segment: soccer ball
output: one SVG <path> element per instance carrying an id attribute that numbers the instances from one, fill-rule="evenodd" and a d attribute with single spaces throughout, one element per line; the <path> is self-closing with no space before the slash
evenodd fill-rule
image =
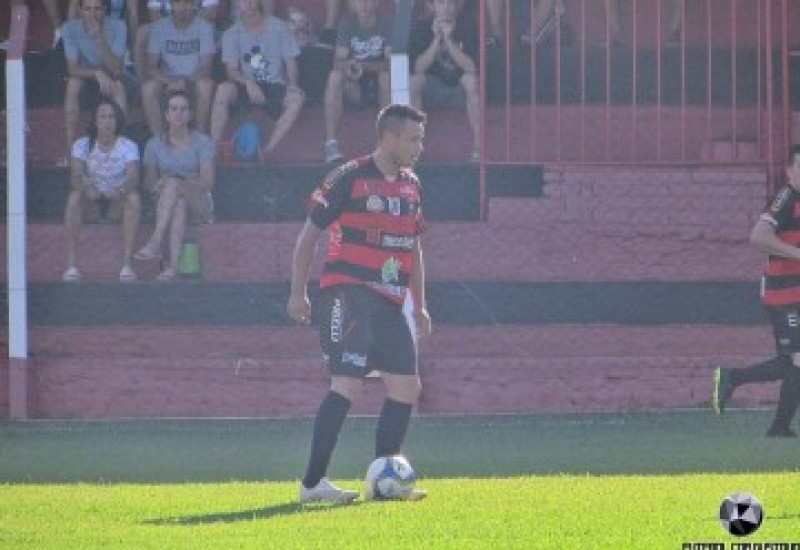
<path id="1" fill-rule="evenodd" d="M 740 536 L 746 536 L 755 532 L 760 526 L 762 522 L 764 513 L 761 505 L 757 499 L 751 495 L 746 493 L 735 493 L 724 499 L 720 509 L 720 522 L 724 529 L 733 535 Z"/>
<path id="2" fill-rule="evenodd" d="M 407 459 L 401 455 L 381 457 L 374 460 L 369 466 L 365 478 L 365 494 L 367 499 L 405 499 L 413 489 L 416 478 L 414 471 Z"/>

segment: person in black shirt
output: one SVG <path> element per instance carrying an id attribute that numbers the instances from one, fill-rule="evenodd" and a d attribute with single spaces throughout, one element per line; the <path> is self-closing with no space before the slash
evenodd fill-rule
<path id="1" fill-rule="evenodd" d="M 459 17 L 459 8 L 461 4 L 458 0 L 432 0 L 432 16 L 417 22 L 413 27 L 410 39 L 409 52 L 411 73 L 410 88 L 411 104 L 418 108 L 422 107 L 422 93 L 430 77 L 434 78 L 451 89 L 460 85 L 466 93 L 466 110 L 473 137 L 471 161 L 480 161 L 480 102 L 478 90 L 477 64 L 479 39 L 477 29 L 469 23 L 469 19 Z"/>

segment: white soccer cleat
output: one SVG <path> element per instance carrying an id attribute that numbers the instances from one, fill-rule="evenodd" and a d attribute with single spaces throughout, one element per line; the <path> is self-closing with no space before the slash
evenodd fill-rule
<path id="1" fill-rule="evenodd" d="M 324 476 L 314 488 L 307 488 L 301 484 L 299 499 L 301 503 L 323 502 L 344 503 L 349 503 L 355 500 L 360 494 L 356 491 L 343 489 L 334 485 Z"/>
<path id="2" fill-rule="evenodd" d="M 425 499 L 429 493 L 425 490 L 421 489 L 413 488 L 405 498 L 406 500 L 413 501 L 417 501 Z"/>

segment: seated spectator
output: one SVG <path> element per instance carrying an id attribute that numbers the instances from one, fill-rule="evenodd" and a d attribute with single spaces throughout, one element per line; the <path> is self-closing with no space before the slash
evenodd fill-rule
<path id="1" fill-rule="evenodd" d="M 679 45 L 681 41 L 681 33 L 683 22 L 683 0 L 669 0 L 669 20 L 665 43 L 666 46 L 671 47 Z M 606 6 L 608 22 L 608 29 L 609 39 L 612 45 L 623 46 L 626 44 L 621 27 L 620 17 L 619 0 L 606 0 Z"/>
<path id="2" fill-rule="evenodd" d="M 129 67 L 133 67 L 132 53 L 140 19 L 139 0 L 107 0 L 107 14 L 109 17 L 123 21 L 127 26 L 128 46 L 124 60 L 125 65 Z M 76 18 L 78 14 L 80 0 L 70 0 L 68 8 L 68 19 Z"/>
<path id="3" fill-rule="evenodd" d="M 147 50 L 151 25 L 155 22 L 170 16 L 172 9 L 172 0 L 147 0 L 147 4 L 148 22 L 139 26 L 135 36 L 133 52 L 133 58 L 140 81 L 143 82 L 151 76 L 147 74 Z M 218 16 L 220 0 L 200 0 L 200 7 L 198 11 L 201 16 L 212 25 L 214 25 Z"/>
<path id="4" fill-rule="evenodd" d="M 269 138 L 259 151 L 259 161 L 264 162 L 272 153 L 294 124 L 305 100 L 305 94 L 298 85 L 298 74 L 296 58 L 300 53 L 292 31 L 286 22 L 264 12 L 260 0 L 238 0 L 242 18 L 225 32 L 222 39 L 222 60 L 225 67 L 227 79 L 218 85 L 213 105 L 211 123 L 211 137 L 218 143 L 228 123 L 231 110 L 234 106 L 248 106 L 263 109 L 276 121 Z"/>
<path id="5" fill-rule="evenodd" d="M 195 127 L 202 132 L 207 132 L 211 106 L 216 84 L 211 76 L 213 57 L 216 52 L 213 26 L 196 13 L 197 0 L 172 0 L 173 9 L 170 16 L 159 20 L 151 25 L 147 50 L 148 56 L 147 79 L 142 84 L 142 101 L 148 126 L 153 136 L 163 133 L 161 101 L 165 92 L 183 90 L 193 96 L 196 104 Z"/>
<path id="6" fill-rule="evenodd" d="M 384 106 L 390 103 L 391 90 L 390 83 L 390 53 L 391 19 L 379 11 L 379 0 L 351 0 L 352 11 L 343 16 L 338 26 L 333 68 L 329 74 L 325 92 L 324 103 L 326 134 L 326 141 L 324 145 L 324 157 L 326 162 L 334 162 L 343 159 L 337 138 L 345 98 L 352 104 Z"/>
<path id="7" fill-rule="evenodd" d="M 161 258 L 163 243 L 169 229 L 169 255 L 166 267 L 156 278 L 160 281 L 170 281 L 177 278 L 181 249 L 190 215 L 201 222 L 210 222 L 213 214 L 213 205 L 210 193 L 214 183 L 214 163 L 215 147 L 208 135 L 193 130 L 192 125 L 194 113 L 188 94 L 182 90 L 169 92 L 165 114 L 167 131 L 150 139 L 146 145 L 144 154 L 145 186 L 157 196 L 155 228 L 152 235 L 144 246 L 133 256 L 138 260 L 153 260 Z"/>
<path id="8" fill-rule="evenodd" d="M 470 160 L 480 161 L 480 101 L 478 89 L 477 67 L 479 38 L 477 29 L 466 20 L 458 18 L 460 0 L 432 0 L 432 17 L 416 23 L 411 32 L 409 51 L 411 71 L 410 93 L 412 105 L 421 109 L 423 88 L 432 79 L 450 89 L 460 86 L 466 94 L 466 108 L 468 120 L 472 131 L 472 152 Z"/>
<path id="9" fill-rule="evenodd" d="M 131 264 L 132 251 L 140 218 L 140 197 L 138 192 L 140 175 L 139 150 L 134 142 L 119 134 L 124 125 L 122 110 L 110 99 L 101 99 L 95 110 L 87 137 L 79 138 L 72 148 L 71 171 L 71 190 L 68 198 L 65 215 L 65 224 L 68 230 L 67 267 L 62 277 L 65 282 L 74 282 L 80 280 L 81 276 L 76 259 L 76 252 L 85 211 L 92 205 L 97 209 L 98 203 L 108 201 L 108 214 L 111 219 L 117 219 L 122 216 L 124 243 L 122 266 L 119 276 L 120 282 L 131 282 L 137 279 Z"/>
<path id="10" fill-rule="evenodd" d="M 491 46 L 495 46 L 505 39 L 505 33 L 508 20 L 510 18 L 511 26 L 519 28 L 519 21 L 528 22 L 519 38 L 522 42 L 529 44 L 535 39 L 536 44 L 541 46 L 554 34 L 557 18 L 565 13 L 566 9 L 563 0 L 535 0 L 531 2 L 516 0 L 509 0 L 511 4 L 511 16 L 506 15 L 506 7 L 509 2 L 502 0 L 486 0 L 486 10 L 488 27 L 487 32 L 487 43 Z M 565 41 L 565 36 L 561 41 Z"/>
<path id="11" fill-rule="evenodd" d="M 67 151 L 71 148 L 76 135 L 80 114 L 80 101 L 82 92 L 87 91 L 95 105 L 100 96 L 113 98 L 123 111 L 127 111 L 127 93 L 122 77 L 122 64 L 126 46 L 127 32 L 124 22 L 106 17 L 105 0 L 80 0 L 80 18 L 67 21 L 62 27 L 65 56 L 67 63 L 67 81 L 64 106 L 66 127 Z"/>

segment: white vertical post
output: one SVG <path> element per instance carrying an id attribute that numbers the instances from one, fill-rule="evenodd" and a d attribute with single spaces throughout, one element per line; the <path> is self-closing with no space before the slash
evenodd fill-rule
<path id="1" fill-rule="evenodd" d="M 6 63 L 7 163 L 7 228 L 9 364 L 9 410 L 11 418 L 26 419 L 28 414 L 27 391 L 28 326 L 27 307 L 26 262 L 26 203 L 25 199 L 26 165 L 25 155 L 26 151 L 25 73 L 23 60 L 28 24 L 28 9 L 26 5 L 17 5 L 12 14 L 9 44 Z"/>
<path id="2" fill-rule="evenodd" d="M 413 0 L 396 0 L 394 24 L 394 34 L 391 45 L 392 51 L 390 68 L 391 72 L 391 103 L 408 105 L 410 101 L 409 82 L 409 69 L 408 46 L 413 4 Z"/>

